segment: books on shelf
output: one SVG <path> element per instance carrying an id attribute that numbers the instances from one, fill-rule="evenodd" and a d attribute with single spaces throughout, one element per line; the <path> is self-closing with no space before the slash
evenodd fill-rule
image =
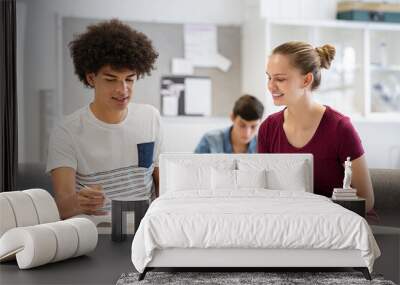
<path id="1" fill-rule="evenodd" d="M 353 188 L 349 189 L 338 188 L 334 188 L 334 193 L 356 193 L 357 191 L 357 190 Z"/>
<path id="2" fill-rule="evenodd" d="M 356 189 L 350 189 L 334 188 L 333 194 L 332 195 L 332 199 L 341 200 L 353 200 L 358 198 Z"/>
<path id="3" fill-rule="evenodd" d="M 346 193 L 343 192 L 339 193 L 332 193 L 336 195 L 334 196 L 341 197 L 357 197 L 357 193 Z"/>
<path id="4" fill-rule="evenodd" d="M 333 200 L 357 200 L 358 198 L 358 196 L 357 195 L 349 196 L 339 196 L 335 194 L 333 194 L 332 197 Z"/>

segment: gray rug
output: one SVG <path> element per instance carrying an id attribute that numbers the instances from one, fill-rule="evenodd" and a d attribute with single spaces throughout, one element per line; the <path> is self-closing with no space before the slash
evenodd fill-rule
<path id="1" fill-rule="evenodd" d="M 396 285 L 392 281 L 384 280 L 382 276 L 378 275 L 372 275 L 373 281 L 366 280 L 361 272 L 151 272 L 147 273 L 144 280 L 138 281 L 139 273 L 132 273 L 122 274 L 115 285 L 152 284 L 162 285 L 165 284 L 179 285 L 194 284 L 221 284 L 225 285 L 240 284 L 271 284 L 275 285 L 304 284 L 326 284 L 330 285 L 359 284 L 363 284 Z"/>

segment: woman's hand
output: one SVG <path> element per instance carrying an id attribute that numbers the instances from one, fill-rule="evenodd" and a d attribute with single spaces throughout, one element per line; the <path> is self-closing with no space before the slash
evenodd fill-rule
<path id="1" fill-rule="evenodd" d="M 373 209 L 374 205 L 374 194 L 371 180 L 366 160 L 364 154 L 356 159 L 352 161 L 352 180 L 351 186 L 357 190 L 357 195 L 362 198 L 366 199 L 366 213 Z"/>

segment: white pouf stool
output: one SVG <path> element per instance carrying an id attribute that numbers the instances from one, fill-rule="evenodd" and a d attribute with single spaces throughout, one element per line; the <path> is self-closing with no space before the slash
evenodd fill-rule
<path id="1" fill-rule="evenodd" d="M 22 191 L 4 192 L 0 193 L 0 262 L 16 259 L 20 269 L 26 269 L 78 256 L 83 255 L 95 249 L 98 239 L 98 233 L 95 224 L 87 218 L 77 217 L 61 221 L 57 207 L 53 198 L 48 192 L 42 189 L 31 189 Z"/>

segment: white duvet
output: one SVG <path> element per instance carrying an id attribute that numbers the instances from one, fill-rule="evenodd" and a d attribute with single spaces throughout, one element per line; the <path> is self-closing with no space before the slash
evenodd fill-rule
<path id="1" fill-rule="evenodd" d="M 132 244 L 132 261 L 136 269 L 141 273 L 152 258 L 155 249 L 176 248 L 272 248 L 276 249 L 285 248 L 293 249 L 297 248 L 306 249 L 359 249 L 366 265 L 371 272 L 375 259 L 380 255 L 380 251 L 365 219 L 354 213 L 332 202 L 328 198 L 306 192 L 284 191 L 272 191 L 264 189 L 249 189 L 239 191 L 211 193 L 192 191 L 167 193 L 154 201 L 140 224 Z"/>

